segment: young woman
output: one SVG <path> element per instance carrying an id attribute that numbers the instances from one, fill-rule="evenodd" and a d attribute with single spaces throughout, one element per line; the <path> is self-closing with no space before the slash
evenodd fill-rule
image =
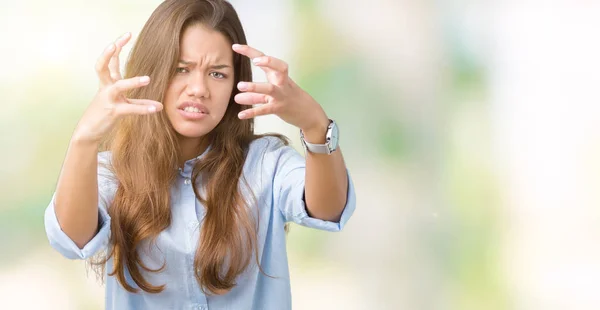
<path id="1" fill-rule="evenodd" d="M 102 268 L 106 279 L 106 309 L 291 309 L 291 292 L 285 241 L 285 225 L 289 222 L 329 231 L 340 231 L 355 209 L 354 189 L 339 149 L 337 124 L 329 119 L 320 105 L 289 78 L 287 63 L 248 46 L 239 18 L 231 5 L 224 0 L 169 0 L 161 4 L 149 18 L 131 52 L 123 79 L 119 69 L 119 52 L 131 37 L 127 34 L 108 46 L 95 64 L 101 86 L 74 131 L 54 195 L 45 213 L 45 226 L 51 245 L 66 257 L 73 259 L 89 259 Z M 276 135 L 262 136 L 253 134 L 253 116 L 274 114 L 300 129 L 306 152 L 305 158 L 288 146 L 284 138 Z M 252 83 L 251 61 L 266 72 L 268 83 Z"/>

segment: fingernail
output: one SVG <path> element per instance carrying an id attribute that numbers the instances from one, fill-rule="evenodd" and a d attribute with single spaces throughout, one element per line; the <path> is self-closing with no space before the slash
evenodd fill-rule
<path id="1" fill-rule="evenodd" d="M 113 50 L 115 46 L 113 45 L 115 44 L 111 44 L 106 48 L 106 52 L 109 52 Z"/>
<path id="2" fill-rule="evenodd" d="M 247 90 L 248 86 L 248 84 L 244 82 L 239 82 L 238 85 L 238 89 L 242 91 L 243 91 Z"/>
<path id="3" fill-rule="evenodd" d="M 244 112 L 240 112 L 238 115 L 239 118 L 241 119 L 245 118 L 247 114 Z"/>
<path id="4" fill-rule="evenodd" d="M 121 37 L 119 37 L 117 41 L 119 41 L 120 42 L 125 40 L 129 38 L 130 36 L 130 32 L 128 32 L 124 33 Z"/>
<path id="5" fill-rule="evenodd" d="M 148 111 L 151 112 L 155 112 L 157 110 L 155 106 L 150 106 L 149 108 L 148 106 Z"/>
<path id="6" fill-rule="evenodd" d="M 255 64 L 259 64 L 262 60 L 262 57 L 256 57 L 258 58 L 255 58 L 251 61 Z"/>
<path id="7" fill-rule="evenodd" d="M 231 46 L 235 49 L 237 49 L 241 48 L 241 45 L 240 44 L 234 44 Z"/>
<path id="8" fill-rule="evenodd" d="M 146 76 L 142 76 L 141 78 L 140 76 L 140 83 L 148 83 L 150 81 L 150 77 Z"/>

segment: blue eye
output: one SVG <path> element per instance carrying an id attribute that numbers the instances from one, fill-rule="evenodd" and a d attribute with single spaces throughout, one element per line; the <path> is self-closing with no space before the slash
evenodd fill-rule
<path id="1" fill-rule="evenodd" d="M 210 75 L 218 79 L 224 79 L 227 77 L 223 74 L 218 72 L 211 72 Z"/>

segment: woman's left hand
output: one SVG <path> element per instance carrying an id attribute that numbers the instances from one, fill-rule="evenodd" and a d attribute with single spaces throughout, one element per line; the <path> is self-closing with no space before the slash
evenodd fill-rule
<path id="1" fill-rule="evenodd" d="M 266 72 L 267 83 L 240 82 L 237 86 L 241 93 L 237 94 L 234 99 L 238 104 L 247 105 L 261 104 L 260 105 L 243 111 L 238 115 L 241 120 L 258 116 L 272 114 L 276 115 L 288 123 L 302 129 L 305 133 L 311 131 L 319 131 L 326 128 L 329 123 L 327 116 L 319 103 L 293 81 L 288 75 L 288 64 L 281 60 L 263 53 L 247 45 L 233 44 L 233 50 L 238 53 L 249 57 L 254 64 Z"/>

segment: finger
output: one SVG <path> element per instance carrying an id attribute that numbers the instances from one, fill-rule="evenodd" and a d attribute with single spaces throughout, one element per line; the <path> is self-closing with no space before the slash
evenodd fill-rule
<path id="1" fill-rule="evenodd" d="M 277 85 L 283 85 L 288 74 L 287 64 L 281 60 L 275 58 L 270 56 L 267 56 L 262 52 L 248 45 L 234 44 L 231 48 L 238 53 L 246 56 L 253 60 L 253 62 L 261 68 L 264 72 L 268 74 L 275 73 L 274 76 L 275 79 L 269 79 L 269 81 Z"/>
<path id="2" fill-rule="evenodd" d="M 238 93 L 234 98 L 235 102 L 239 103 L 237 104 L 248 105 L 259 104 L 270 103 L 273 101 L 271 97 L 267 95 L 263 94 L 255 93 Z"/>
<path id="3" fill-rule="evenodd" d="M 264 56 L 265 54 L 258 50 L 248 45 L 237 44 L 233 44 L 232 47 L 233 50 L 238 53 L 246 56 L 250 58 L 251 59 L 255 59 L 253 58 Z"/>
<path id="4" fill-rule="evenodd" d="M 115 46 L 112 42 L 104 51 L 98 59 L 96 63 L 95 69 L 99 78 L 101 85 L 107 85 L 111 83 L 111 79 L 109 70 L 107 65 L 108 65 L 110 59 L 115 51 Z"/>
<path id="5" fill-rule="evenodd" d="M 134 89 L 140 87 L 148 85 L 150 81 L 150 77 L 146 76 L 140 77 L 135 77 L 127 79 L 123 79 L 116 81 L 113 85 L 111 90 L 111 94 L 115 96 L 128 90 Z"/>
<path id="6" fill-rule="evenodd" d="M 146 99 L 135 99 L 127 98 L 127 102 L 128 102 L 131 104 L 139 105 L 154 106 L 158 109 L 156 110 L 161 110 L 163 107 L 162 103 L 157 101 Z"/>
<path id="7" fill-rule="evenodd" d="M 282 60 L 279 59 L 271 56 L 261 56 L 252 59 L 252 62 L 256 65 L 262 68 L 262 67 L 271 69 L 283 75 L 287 76 L 288 74 L 288 70 L 289 68 L 287 63 Z"/>
<path id="8" fill-rule="evenodd" d="M 114 105 L 114 113 L 119 116 L 132 115 L 144 115 L 156 113 L 162 109 L 162 104 L 160 108 L 153 105 L 147 106 L 149 105 L 141 105 L 125 103 L 119 103 Z"/>
<path id="9" fill-rule="evenodd" d="M 115 42 L 116 48 L 115 52 L 111 58 L 109 65 L 109 69 L 111 74 L 111 77 L 114 81 L 122 79 L 120 69 L 120 61 L 119 59 L 122 48 L 127 44 L 131 37 L 131 34 L 128 32 L 119 37 Z"/>
<path id="10" fill-rule="evenodd" d="M 127 98 L 127 101 L 132 104 L 145 105 L 154 105 L 158 106 L 163 104 L 160 102 L 148 99 L 139 99 Z"/>
<path id="11" fill-rule="evenodd" d="M 244 110 L 237 115 L 241 119 L 246 119 L 253 118 L 259 116 L 273 114 L 275 114 L 275 110 L 276 108 L 274 104 L 267 104 L 249 109 Z"/>
<path id="12" fill-rule="evenodd" d="M 276 86 L 270 83 L 263 83 L 243 82 L 239 82 L 237 86 L 240 91 L 248 92 L 252 92 L 275 96 L 279 93 L 279 88 Z"/>

